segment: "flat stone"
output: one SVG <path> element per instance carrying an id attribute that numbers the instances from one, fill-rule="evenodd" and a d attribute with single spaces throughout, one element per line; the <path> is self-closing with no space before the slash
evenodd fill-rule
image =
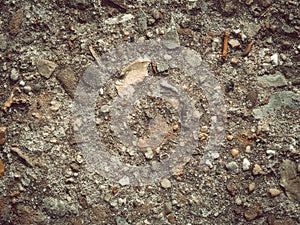
<path id="1" fill-rule="evenodd" d="M 230 162 L 226 164 L 226 168 L 230 171 L 234 173 L 238 173 L 239 172 L 239 168 L 237 163 L 235 162 Z"/>
<path id="2" fill-rule="evenodd" d="M 298 109 L 300 108 L 300 96 L 291 91 L 280 91 L 282 92 L 277 92 L 272 95 L 271 96 L 268 104 L 262 107 L 254 109 L 252 113 L 255 118 L 257 119 L 261 119 L 268 115 L 268 114 L 272 113 L 281 108 L 285 108 Z"/>
<path id="3" fill-rule="evenodd" d="M 280 195 L 281 193 L 282 192 L 278 189 L 274 188 L 270 188 L 268 191 L 271 197 L 275 197 Z"/>
<path id="4" fill-rule="evenodd" d="M 69 96 L 73 98 L 76 90 L 77 84 L 77 79 L 75 74 L 71 68 L 67 67 L 59 72 L 56 77 L 61 84 L 65 90 L 69 95 Z"/>
<path id="5" fill-rule="evenodd" d="M 242 163 L 242 167 L 243 171 L 246 171 L 250 169 L 250 165 L 251 165 L 250 161 L 246 158 L 244 158 Z"/>
<path id="6" fill-rule="evenodd" d="M 232 48 L 236 48 L 240 46 L 240 42 L 238 40 L 234 39 L 230 39 L 228 42 L 229 44 Z"/>
<path id="7" fill-rule="evenodd" d="M 244 31 L 245 35 L 251 38 L 256 36 L 259 31 L 261 28 L 262 27 L 258 24 L 252 23 L 248 23 L 243 25 L 245 26 Z"/>
<path id="8" fill-rule="evenodd" d="M 170 188 L 171 187 L 171 183 L 170 180 L 169 180 L 165 178 L 166 179 L 162 179 L 161 184 L 161 186 L 165 189 Z"/>
<path id="9" fill-rule="evenodd" d="M 288 83 L 284 76 L 279 72 L 274 73 L 276 74 L 270 75 L 265 75 L 257 78 L 259 84 L 264 87 L 282 87 L 287 85 Z"/>
<path id="10" fill-rule="evenodd" d="M 300 176 L 297 175 L 296 167 L 295 163 L 289 160 L 284 160 L 281 165 L 280 168 L 281 179 L 280 182 L 281 186 L 284 187 L 286 193 L 289 199 L 293 200 L 291 201 L 296 201 L 300 202 L 300 193 L 299 189 L 300 185 Z"/>
<path id="11" fill-rule="evenodd" d="M 38 72 L 44 77 L 48 79 L 48 77 L 49 79 L 58 65 L 55 63 L 51 61 L 42 59 L 38 59 L 36 64 Z"/>

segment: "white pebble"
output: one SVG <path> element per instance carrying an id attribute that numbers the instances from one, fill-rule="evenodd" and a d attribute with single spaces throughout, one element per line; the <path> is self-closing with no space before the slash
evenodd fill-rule
<path id="1" fill-rule="evenodd" d="M 164 178 L 161 182 L 161 186 L 166 189 L 171 187 L 171 183 L 170 180 L 169 180 L 165 178 L 165 180 Z"/>

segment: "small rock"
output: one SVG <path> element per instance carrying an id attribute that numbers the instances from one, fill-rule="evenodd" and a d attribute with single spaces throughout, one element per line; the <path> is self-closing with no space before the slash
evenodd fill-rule
<path id="1" fill-rule="evenodd" d="M 155 8 L 154 8 L 152 12 L 152 14 L 153 18 L 157 20 L 160 19 L 161 15 L 159 11 Z"/>
<path id="2" fill-rule="evenodd" d="M 147 29 L 147 16 L 143 10 L 141 8 L 138 13 L 138 16 L 137 21 L 140 32 L 145 32 Z"/>
<path id="3" fill-rule="evenodd" d="M 240 42 L 238 40 L 234 39 L 230 39 L 228 42 L 229 44 L 232 48 L 236 48 L 240 46 Z"/>
<path id="4" fill-rule="evenodd" d="M 51 61 L 42 59 L 38 59 L 36 64 L 38 72 L 44 77 L 48 79 L 51 77 L 49 76 L 51 76 L 58 65 L 55 63 Z"/>
<path id="5" fill-rule="evenodd" d="M 4 144 L 6 141 L 6 132 L 7 128 L 5 127 L 0 127 L 0 145 L 4 145 Z"/>
<path id="6" fill-rule="evenodd" d="M 167 71 L 169 69 L 169 65 L 165 63 L 157 63 L 157 71 L 160 73 Z"/>
<path id="7" fill-rule="evenodd" d="M 280 195 L 281 193 L 282 192 L 278 189 L 274 188 L 271 188 L 267 191 L 269 192 L 271 197 L 275 197 Z"/>
<path id="8" fill-rule="evenodd" d="M 146 149 L 145 156 L 147 159 L 152 159 L 154 155 L 154 154 L 151 148 L 149 147 Z"/>
<path id="9" fill-rule="evenodd" d="M 284 76 L 279 72 L 274 73 L 276 74 L 270 75 L 265 75 L 261 77 L 257 77 L 259 78 L 257 79 L 259 84 L 264 87 L 282 87 L 287 85 L 288 84 L 287 81 Z"/>
<path id="10" fill-rule="evenodd" d="M 25 85 L 23 89 L 24 91 L 24 92 L 28 94 L 28 93 L 32 91 L 32 90 L 31 86 L 26 85 L 26 87 Z"/>
<path id="11" fill-rule="evenodd" d="M 169 180 L 165 178 L 166 179 L 162 179 L 161 184 L 161 186 L 165 189 L 170 188 L 171 187 L 171 183 L 170 180 Z"/>
<path id="12" fill-rule="evenodd" d="M 169 49 L 175 49 L 179 47 L 180 46 L 180 42 L 178 32 L 177 34 L 176 24 L 174 20 L 173 16 L 171 16 L 171 19 L 169 27 L 164 37 L 164 45 Z"/>
<path id="13" fill-rule="evenodd" d="M 43 208 L 50 213 L 59 216 L 64 216 L 67 212 L 66 206 L 67 206 L 65 202 L 61 200 L 53 198 L 54 197 L 45 197 L 43 201 Z"/>
<path id="14" fill-rule="evenodd" d="M 270 58 L 272 62 L 273 65 L 278 66 L 279 64 L 279 55 L 280 54 L 276 53 L 274 54 L 270 57 Z"/>
<path id="15" fill-rule="evenodd" d="M 226 168 L 230 171 L 234 173 L 238 173 L 239 172 L 239 168 L 237 163 L 235 162 L 230 162 L 226 164 Z"/>
<path id="16" fill-rule="evenodd" d="M 77 81 L 76 76 L 72 69 L 68 67 L 62 70 L 57 74 L 57 78 L 65 90 L 69 95 L 69 96 L 73 98 L 76 90 L 77 85 Z"/>
<path id="17" fill-rule="evenodd" d="M 251 207 L 244 212 L 244 217 L 245 217 L 247 221 L 252 221 L 257 218 L 263 214 L 263 212 L 261 208 L 257 206 L 253 206 Z"/>
<path id="18" fill-rule="evenodd" d="M 253 192 L 256 186 L 257 185 L 253 182 L 249 184 L 248 188 L 248 192 L 251 193 Z"/>
<path id="19" fill-rule="evenodd" d="M 12 68 L 10 76 L 10 79 L 13 81 L 18 81 L 19 77 L 19 74 L 17 70 L 18 69 Z"/>
<path id="20" fill-rule="evenodd" d="M 242 203 L 242 201 L 240 197 L 237 197 L 235 200 L 235 202 L 237 205 L 241 205 Z"/>
<path id="21" fill-rule="evenodd" d="M 245 152 L 249 154 L 252 153 L 251 148 L 252 147 L 248 145 L 247 147 L 246 145 Z"/>
<path id="22" fill-rule="evenodd" d="M 208 134 L 204 133 L 200 133 L 199 136 L 199 140 L 201 140 L 202 141 L 207 139 L 208 138 Z"/>
<path id="23" fill-rule="evenodd" d="M 270 158 L 276 155 L 276 151 L 274 150 L 267 150 L 266 153 L 269 157 Z"/>
<path id="24" fill-rule="evenodd" d="M 208 126 L 205 125 L 201 127 L 200 130 L 201 132 L 206 133 L 208 130 Z"/>
<path id="25" fill-rule="evenodd" d="M 227 135 L 226 139 L 229 141 L 232 141 L 234 137 L 232 136 L 234 135 Z"/>
<path id="26" fill-rule="evenodd" d="M 22 79 L 19 83 L 20 86 L 24 87 L 26 83 L 25 83 Z"/>
<path id="27" fill-rule="evenodd" d="M 115 220 L 117 225 L 129 225 L 129 223 L 127 223 L 127 221 L 125 219 L 118 216 L 117 216 Z"/>
<path id="28" fill-rule="evenodd" d="M 245 24 L 245 28 L 244 31 L 245 35 L 251 38 L 256 36 L 259 31 L 261 28 L 262 27 L 258 24 L 252 23 L 249 23 Z"/>
<path id="29" fill-rule="evenodd" d="M 255 164 L 252 171 L 253 175 L 258 175 L 262 174 L 262 170 L 260 166 L 261 165 Z"/>
<path id="30" fill-rule="evenodd" d="M 105 114 L 110 112 L 110 106 L 108 105 L 103 105 L 103 107 L 102 105 L 100 109 L 101 113 Z"/>
<path id="31" fill-rule="evenodd" d="M 244 158 L 242 163 L 242 167 L 243 171 L 246 171 L 250 169 L 250 165 L 251 165 L 250 161 L 246 158 Z"/>
<path id="32" fill-rule="evenodd" d="M 239 150 L 237 149 L 232 149 L 231 152 L 231 154 L 233 157 L 237 157 L 239 153 Z"/>

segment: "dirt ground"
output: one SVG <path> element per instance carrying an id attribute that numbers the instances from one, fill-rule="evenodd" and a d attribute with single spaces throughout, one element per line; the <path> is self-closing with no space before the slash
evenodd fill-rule
<path id="1" fill-rule="evenodd" d="M 73 224 L 121 224 L 249 224 L 290 225 L 300 224 L 300 38 L 300 13 L 298 0 L 151 0 L 145 1 L 97 0 L 30 0 L 1 0 L 0 8 L 0 224 Z M 171 175 L 145 185 L 134 185 L 124 179 L 117 182 L 109 178 L 110 171 L 102 171 L 102 162 L 92 163 L 98 154 L 87 156 L 80 147 L 87 140 L 79 140 L 77 134 L 88 122 L 88 118 L 75 119 L 72 111 L 76 101 L 76 89 L 88 68 L 113 49 L 125 44 L 144 43 L 151 41 L 167 40 L 169 44 L 167 48 L 174 52 L 179 46 L 197 52 L 218 82 L 224 103 L 218 111 L 225 117 L 224 134 L 215 153 L 203 163 L 203 158 L 210 149 L 206 147 L 216 134 L 213 129 L 212 105 L 210 99 L 195 81 L 199 77 L 188 76 L 181 71 L 160 61 L 140 62 L 133 65 L 118 59 L 125 69 L 109 68 L 116 73 L 99 89 L 99 95 L 89 100 L 95 102 L 96 132 L 108 153 L 119 158 L 121 162 L 135 166 L 156 165 L 172 155 L 184 130 L 177 103 L 171 99 L 149 96 L 140 99 L 132 108 L 126 121 L 114 121 L 113 100 L 122 94 L 127 82 L 131 85 L 139 79 L 154 78 L 160 81 L 168 79 L 180 88 L 179 95 L 185 92 L 196 111 L 193 115 L 198 120 L 194 125 L 198 128 L 192 140 L 198 145 L 190 153 L 183 166 L 176 170 L 170 167 Z M 124 146 L 114 131 L 113 126 L 123 126 L 123 122 L 128 122 L 128 127 L 137 137 L 137 142 L 132 143 L 134 147 Z M 186 59 L 186 64 L 192 68 L 198 60 Z M 138 51 L 127 51 L 128 58 L 135 57 Z M 166 89 L 175 89 L 168 83 L 161 83 Z M 137 146 L 143 151 L 135 151 Z M 165 54 L 166 59 L 173 57 Z"/>

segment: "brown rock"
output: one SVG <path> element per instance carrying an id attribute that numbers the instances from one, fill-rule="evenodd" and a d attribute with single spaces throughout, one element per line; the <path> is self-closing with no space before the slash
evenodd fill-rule
<path id="1" fill-rule="evenodd" d="M 71 68 L 68 67 L 62 70 L 57 74 L 57 78 L 58 80 L 61 84 L 65 90 L 69 95 L 72 99 L 73 98 L 77 87 L 77 79 L 75 74 Z"/>
<path id="2" fill-rule="evenodd" d="M 253 206 L 251 207 L 244 212 L 244 217 L 245 217 L 247 221 L 251 221 L 257 218 L 263 214 L 263 213 L 262 209 L 258 206 Z"/>
<path id="3" fill-rule="evenodd" d="M 297 176 L 296 166 L 295 163 L 289 160 L 284 160 L 280 167 L 281 178 L 280 183 L 282 187 L 284 187 L 286 193 L 289 199 L 293 200 L 291 201 L 296 201 L 300 202 L 300 190 L 299 192 L 300 186 L 300 176 Z"/>
<path id="4" fill-rule="evenodd" d="M 6 139 L 6 129 L 8 128 L 4 127 L 0 127 L 0 145 L 3 145 L 5 143 Z"/>
<path id="5" fill-rule="evenodd" d="M 260 166 L 261 165 L 255 164 L 252 171 L 253 175 L 257 175 L 262 174 L 262 170 Z"/>
<path id="6" fill-rule="evenodd" d="M 248 187 L 248 191 L 249 193 L 253 192 L 256 186 L 257 185 L 253 182 L 251 183 L 250 183 Z"/>
<path id="7" fill-rule="evenodd" d="M 271 197 L 275 197 L 280 195 L 281 193 L 282 192 L 278 189 L 274 188 L 271 188 L 267 191 L 269 192 Z"/>
<path id="8" fill-rule="evenodd" d="M 38 60 L 36 65 L 39 73 L 46 78 L 50 78 L 50 77 L 54 71 L 55 69 L 58 65 L 55 63 L 51 61 L 42 59 L 40 59 Z"/>

